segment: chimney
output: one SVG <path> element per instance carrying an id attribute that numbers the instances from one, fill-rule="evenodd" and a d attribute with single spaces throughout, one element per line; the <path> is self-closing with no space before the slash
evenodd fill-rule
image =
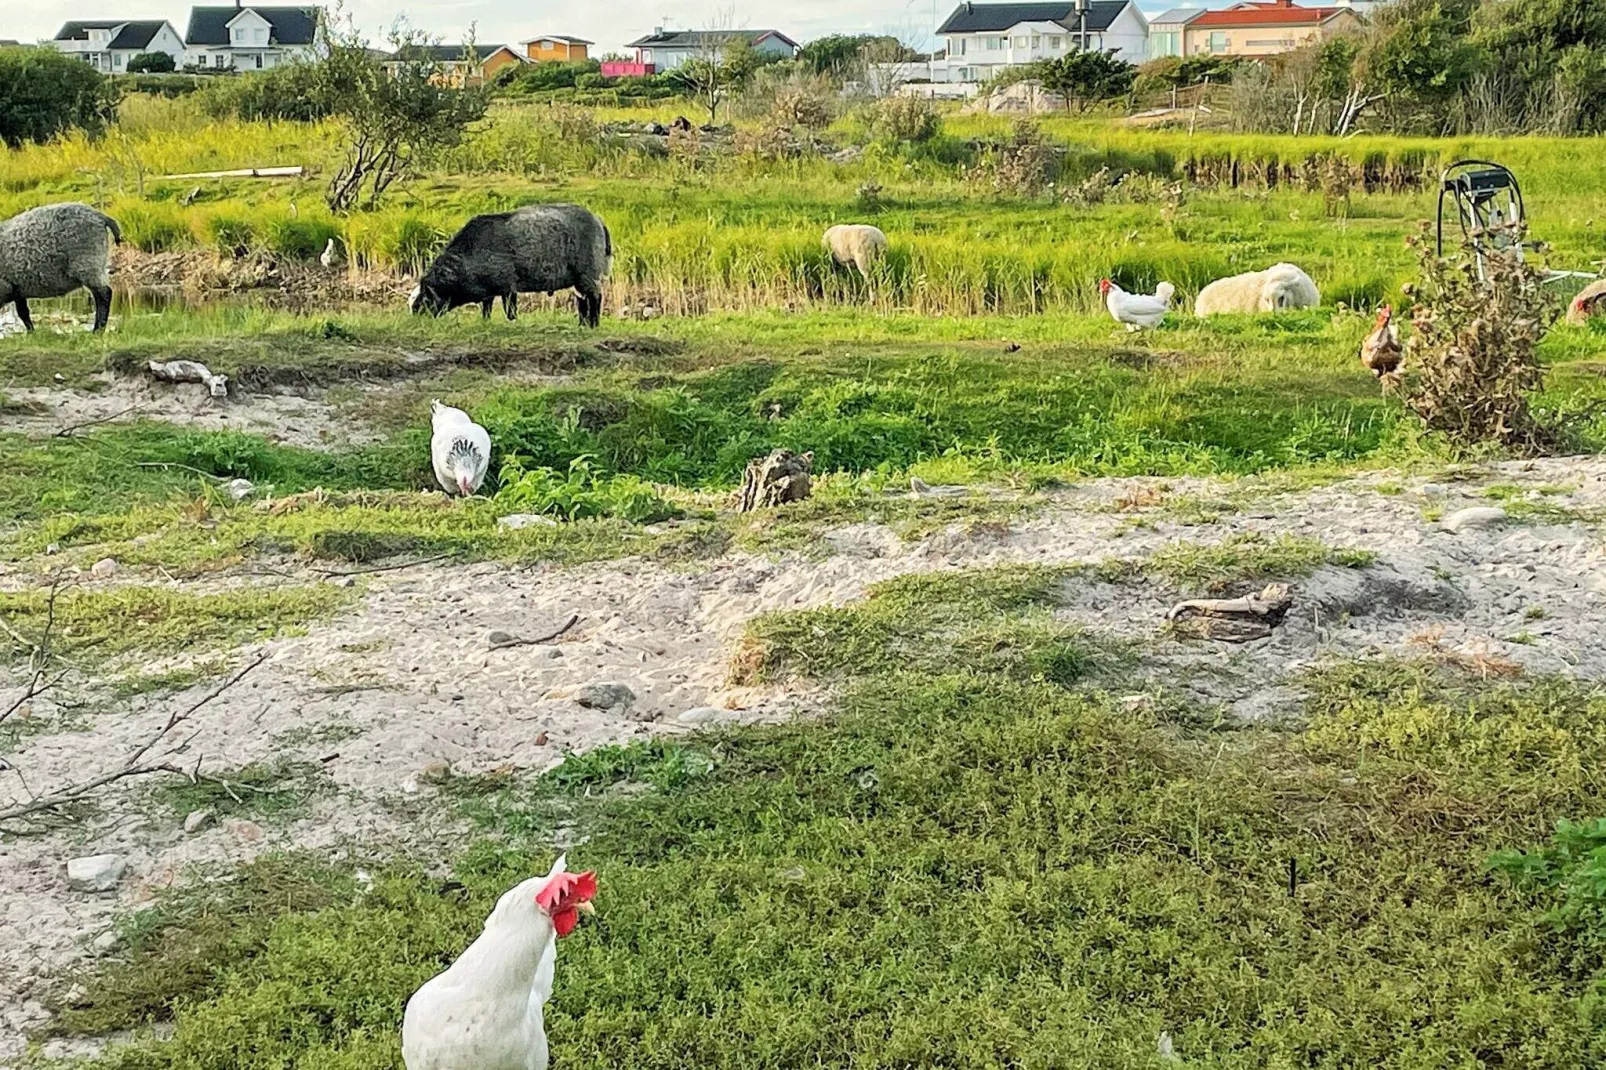
<path id="1" fill-rule="evenodd" d="M 664 32 L 664 28 L 661 26 L 656 26 L 654 29 L 654 36 L 661 36 Z"/>

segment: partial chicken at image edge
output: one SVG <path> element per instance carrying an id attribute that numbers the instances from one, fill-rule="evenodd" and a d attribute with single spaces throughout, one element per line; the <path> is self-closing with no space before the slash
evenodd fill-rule
<path id="1" fill-rule="evenodd" d="M 590 913 L 598 885 L 594 872 L 568 874 L 565 856 L 560 856 L 547 876 L 526 880 L 501 896 L 481 932 L 452 965 L 420 987 L 408 1001 L 401 1030 L 405 1070 L 547 1070 L 549 1056 L 542 1011 L 551 997 L 555 971 L 556 941 L 576 929 L 579 913 Z"/>

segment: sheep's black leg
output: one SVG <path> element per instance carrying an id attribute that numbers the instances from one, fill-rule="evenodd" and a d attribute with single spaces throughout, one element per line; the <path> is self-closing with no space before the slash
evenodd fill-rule
<path id="1" fill-rule="evenodd" d="M 94 302 L 94 311 L 93 332 L 103 331 L 108 321 L 112 300 L 112 291 L 110 287 L 98 288 L 91 287 L 90 291 Z"/>
<path id="2" fill-rule="evenodd" d="M 578 294 L 578 302 L 580 319 L 583 326 L 597 327 L 599 323 L 602 300 L 600 290 L 593 290 L 579 289 Z"/>
<path id="3" fill-rule="evenodd" d="M 19 296 L 15 300 L 15 308 L 19 319 L 22 323 L 27 331 L 32 332 L 34 327 L 26 301 L 23 297 Z"/>
<path id="4" fill-rule="evenodd" d="M 486 319 L 490 318 L 495 298 L 489 298 L 481 302 L 482 308 L 482 318 Z"/>
<path id="5" fill-rule="evenodd" d="M 504 295 L 502 300 L 504 312 L 508 321 L 515 321 L 517 317 L 517 292 L 515 291 Z"/>

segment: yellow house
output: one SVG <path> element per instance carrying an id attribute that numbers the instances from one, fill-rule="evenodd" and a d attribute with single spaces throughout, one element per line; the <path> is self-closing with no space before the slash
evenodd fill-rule
<path id="1" fill-rule="evenodd" d="M 1206 11 L 1187 22 L 1183 28 L 1185 55 L 1268 56 L 1293 50 L 1313 41 L 1326 38 L 1337 32 L 1358 29 L 1363 21 L 1353 8 L 1346 6 L 1310 7 L 1297 6 L 1290 0 L 1253 0 L 1227 9 Z"/>
<path id="2" fill-rule="evenodd" d="M 508 46 L 498 44 L 476 45 L 473 51 L 473 62 L 470 64 L 467 46 L 460 44 L 442 45 L 408 45 L 386 64 L 393 70 L 400 65 L 399 61 L 409 58 L 431 60 L 441 68 L 437 80 L 444 84 L 457 85 L 475 85 L 493 77 L 499 71 L 506 67 L 527 62 L 520 54 Z"/>
<path id="3" fill-rule="evenodd" d="M 573 62 L 586 61 L 589 57 L 588 48 L 594 43 L 579 38 L 562 35 L 547 35 L 520 42 L 526 59 L 537 62 L 548 61 Z"/>

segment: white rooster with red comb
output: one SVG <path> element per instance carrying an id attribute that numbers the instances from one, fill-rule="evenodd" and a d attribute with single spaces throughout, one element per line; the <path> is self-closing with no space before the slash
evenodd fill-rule
<path id="1" fill-rule="evenodd" d="M 447 970 L 422 985 L 407 1003 L 402 1030 L 403 1059 L 407 1070 L 546 1070 L 549 1056 L 542 1012 L 551 995 L 555 966 L 556 940 L 574 930 L 581 912 L 589 913 L 596 888 L 595 873 L 569 874 L 561 856 L 546 877 L 529 879 L 503 894 L 487 920 L 482 933 Z"/>

